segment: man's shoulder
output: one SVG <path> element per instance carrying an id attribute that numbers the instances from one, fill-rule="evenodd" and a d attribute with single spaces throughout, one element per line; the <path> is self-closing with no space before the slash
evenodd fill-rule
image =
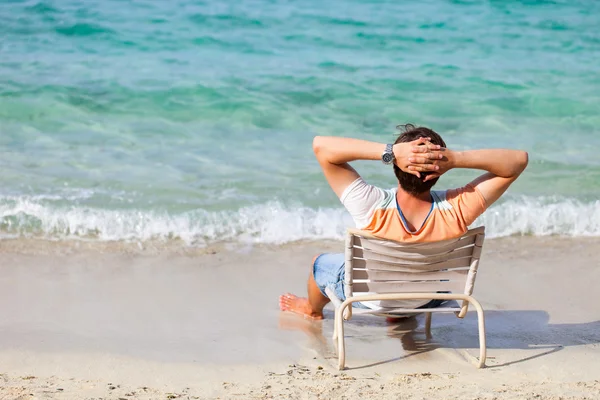
<path id="1" fill-rule="evenodd" d="M 451 190 L 435 190 L 430 191 L 432 199 L 434 208 L 440 210 L 449 210 L 453 208 L 452 204 L 448 200 L 448 192 Z"/>
<path id="2" fill-rule="evenodd" d="M 395 197 L 397 188 L 388 189 L 384 189 L 378 186 L 366 183 L 362 178 L 358 178 L 345 189 L 340 198 L 341 202 L 345 204 L 348 200 L 354 203 L 363 204 L 368 203 L 372 206 L 375 203 L 382 206 L 390 204 Z"/>
<path id="3" fill-rule="evenodd" d="M 397 188 L 387 189 L 378 188 L 382 193 L 383 196 L 379 205 L 382 208 L 396 207 L 396 198 Z"/>
<path id="4" fill-rule="evenodd" d="M 449 212 L 458 216 L 461 221 L 467 226 L 471 224 L 478 217 L 485 211 L 486 207 L 485 199 L 476 186 L 470 183 L 462 187 L 440 191 L 431 191 L 434 202 L 434 207 L 440 211 L 445 212 Z"/>
<path id="5" fill-rule="evenodd" d="M 446 209 L 450 209 L 454 206 L 456 206 L 457 199 L 472 194 L 479 194 L 478 190 L 470 183 L 465 186 L 443 190 L 432 190 L 431 193 L 434 204 L 434 206 L 442 210 Z"/>
<path id="6" fill-rule="evenodd" d="M 395 207 L 395 197 L 396 189 L 392 189 L 386 190 L 373 185 L 367 184 L 361 177 L 347 187 L 340 198 L 340 200 L 353 218 L 357 227 L 361 229 L 369 225 L 376 213 L 380 210 L 384 210 L 388 208 Z"/>
<path id="7" fill-rule="evenodd" d="M 379 209 L 396 208 L 396 198 L 397 188 L 387 189 L 372 185 L 370 189 L 371 195 L 369 196 L 360 197 L 356 200 L 373 209 Z"/>

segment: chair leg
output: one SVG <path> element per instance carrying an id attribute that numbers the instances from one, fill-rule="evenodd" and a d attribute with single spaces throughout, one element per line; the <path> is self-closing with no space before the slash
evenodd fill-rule
<path id="1" fill-rule="evenodd" d="M 337 336 L 338 356 L 338 366 L 339 370 L 343 370 L 345 366 L 345 351 L 344 334 L 343 319 L 344 311 L 345 307 L 342 305 L 338 310 L 338 311 L 335 315 L 335 320 L 336 328 L 335 326 Z"/>
<path id="2" fill-rule="evenodd" d="M 352 307 L 350 304 L 349 308 L 348 306 L 344 312 L 344 317 L 343 315 L 344 320 L 348 321 L 349 320 L 352 318 Z"/>
<path id="3" fill-rule="evenodd" d="M 430 312 L 428 313 L 426 313 L 425 326 L 425 331 L 427 340 L 428 339 L 432 337 L 431 332 L 431 327 L 432 313 Z"/>
<path id="4" fill-rule="evenodd" d="M 335 344 L 337 344 L 337 336 L 338 338 L 337 331 L 337 318 L 338 310 L 336 307 L 335 311 L 334 316 L 333 333 L 332 338 Z"/>
<path id="5" fill-rule="evenodd" d="M 480 352 L 478 368 L 481 368 L 485 367 L 486 355 L 486 346 L 485 325 L 484 312 L 481 306 L 478 301 L 472 298 L 468 301 L 475 306 L 477 312 L 480 347 Z"/>

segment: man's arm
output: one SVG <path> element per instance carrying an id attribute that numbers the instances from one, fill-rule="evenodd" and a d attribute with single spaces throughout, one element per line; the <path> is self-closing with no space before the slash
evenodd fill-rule
<path id="1" fill-rule="evenodd" d="M 359 160 L 381 160 L 381 156 L 385 149 L 386 144 L 350 138 L 316 136 L 313 141 L 313 150 L 327 180 L 334 192 L 340 197 L 346 188 L 360 176 L 348 163 Z M 403 170 L 420 177 L 419 170 L 435 170 L 436 166 L 431 165 L 432 160 L 441 158 L 440 146 L 434 145 L 428 142 L 428 138 L 421 138 L 411 142 L 394 144 L 393 149 L 395 157 L 395 163 Z M 424 163 L 412 162 L 408 159 L 416 153 L 420 153 L 418 158 L 424 160 Z M 414 166 L 414 170 L 408 170 L 408 166 Z"/>
<path id="2" fill-rule="evenodd" d="M 444 159 L 433 161 L 416 155 L 408 159 L 412 162 L 421 162 L 434 164 L 438 164 L 439 170 L 426 177 L 425 180 L 429 180 L 434 178 L 453 168 L 464 168 L 485 170 L 488 173 L 482 175 L 474 180 L 471 184 L 476 187 L 484 197 L 488 206 L 495 202 L 521 174 L 528 164 L 528 153 L 520 150 L 494 149 L 473 150 L 458 152 L 447 149 L 441 149 L 444 155 Z M 414 169 L 422 171 L 433 170 L 429 167 L 425 166 L 413 167 L 409 166 L 408 169 Z"/>
<path id="3" fill-rule="evenodd" d="M 489 172 L 475 179 L 472 183 L 480 192 L 486 200 L 487 207 L 489 206 L 501 197 L 508 188 L 520 175 L 528 165 L 528 152 L 518 150 L 496 149 L 479 150 L 456 152 L 454 158 L 454 168 L 468 168 L 485 170 Z"/>

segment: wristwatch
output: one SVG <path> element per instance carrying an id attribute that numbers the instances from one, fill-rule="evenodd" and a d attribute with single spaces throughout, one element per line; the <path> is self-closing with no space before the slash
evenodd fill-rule
<path id="1" fill-rule="evenodd" d="M 387 144 L 385 150 L 382 154 L 381 158 L 383 163 L 387 165 L 391 165 L 393 162 L 395 158 L 393 151 L 393 145 L 391 144 Z"/>

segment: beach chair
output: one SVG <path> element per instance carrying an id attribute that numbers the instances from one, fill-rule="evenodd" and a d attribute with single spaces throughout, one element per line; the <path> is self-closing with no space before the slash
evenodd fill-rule
<path id="1" fill-rule="evenodd" d="M 433 312 L 455 312 L 458 318 L 464 318 L 471 303 L 477 311 L 480 349 L 478 368 L 485 367 L 486 347 L 484 313 L 480 304 L 472 295 L 485 233 L 484 226 L 470 230 L 459 238 L 431 243 L 405 244 L 378 238 L 369 233 L 354 229 L 348 229 L 345 250 L 345 269 L 344 292 L 347 299 L 342 302 L 329 287 L 325 291 L 335 307 L 335 317 L 333 338 L 338 351 L 339 369 L 344 369 L 345 361 L 344 320 L 350 320 L 353 314 L 371 314 L 394 317 L 399 314 L 426 313 L 425 330 L 427 337 L 431 337 L 431 318 Z M 460 301 L 459 307 L 446 307 L 407 309 L 394 307 L 393 300 L 432 300 L 432 299 Z M 380 300 L 383 310 L 352 309 L 352 302 Z"/>

